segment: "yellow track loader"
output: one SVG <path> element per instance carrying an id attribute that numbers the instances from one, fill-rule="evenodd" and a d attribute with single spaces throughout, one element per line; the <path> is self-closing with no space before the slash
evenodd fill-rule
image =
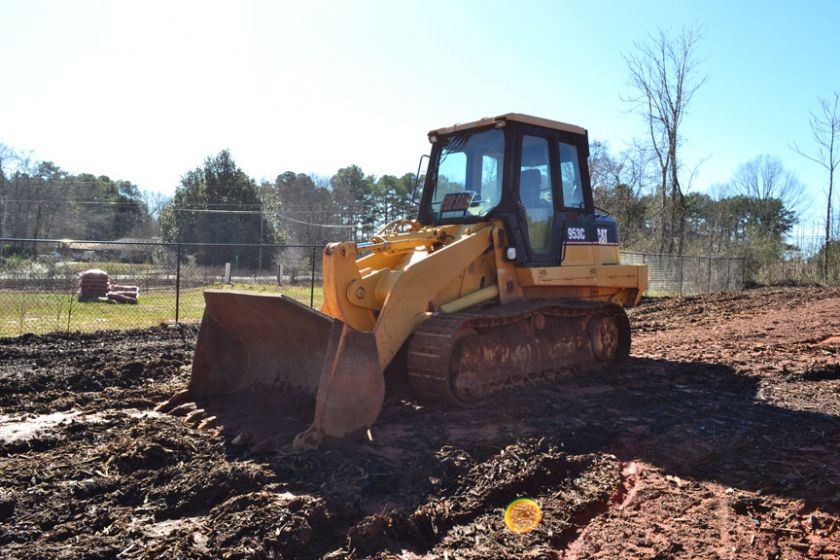
<path id="1" fill-rule="evenodd" d="M 385 369 L 405 346 L 408 377 L 418 398 L 458 405 L 471 404 L 507 387 L 552 379 L 557 375 L 601 369 L 619 364 L 630 354 L 630 326 L 622 306 L 635 305 L 647 287 L 647 267 L 620 264 L 616 221 L 595 211 L 587 164 L 588 132 L 574 125 L 518 114 L 505 115 L 430 131 L 431 153 L 417 218 L 389 223 L 368 241 L 331 243 L 323 250 L 323 307 L 317 312 L 283 295 L 208 290 L 188 388 L 161 408 L 189 416 L 197 424 L 221 426 L 238 441 L 258 439 L 283 446 L 294 438 L 294 448 L 315 448 L 328 438 L 342 438 L 368 431 L 379 415 L 385 393 Z"/>

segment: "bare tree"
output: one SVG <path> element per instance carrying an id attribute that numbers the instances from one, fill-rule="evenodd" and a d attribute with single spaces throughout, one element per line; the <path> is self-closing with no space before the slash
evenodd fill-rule
<path id="1" fill-rule="evenodd" d="M 696 51 L 698 44 L 703 37 L 703 29 L 693 26 L 675 34 L 662 29 L 656 34 L 649 35 L 647 41 L 634 43 L 635 52 L 625 57 L 629 72 L 630 84 L 635 92 L 624 100 L 630 102 L 645 118 L 651 143 L 659 168 L 658 196 L 660 203 L 659 228 L 660 251 L 682 253 L 685 234 L 685 200 L 680 181 L 680 169 L 679 150 L 681 143 L 681 126 L 692 97 L 708 77 L 697 75 L 699 62 Z"/>
<path id="2" fill-rule="evenodd" d="M 158 222 L 160 214 L 171 198 L 162 193 L 148 190 L 142 190 L 141 195 L 142 201 L 147 205 L 149 217 Z"/>
<path id="3" fill-rule="evenodd" d="M 648 238 L 648 229 L 646 223 L 648 200 L 642 195 L 645 185 L 650 184 L 649 172 L 652 162 L 652 153 L 646 144 L 635 142 L 616 157 L 611 154 L 606 143 L 595 141 L 591 144 L 589 164 L 593 193 L 597 207 L 615 216 L 621 225 L 621 240 L 623 248 L 632 247 L 637 243 Z"/>
<path id="4" fill-rule="evenodd" d="M 780 199 L 787 209 L 796 212 L 800 211 L 804 200 L 804 187 L 795 174 L 784 167 L 782 160 L 778 157 L 765 154 L 757 157 L 739 166 L 734 175 L 729 189 L 732 195 L 740 195 L 759 200 Z"/>
<path id="5" fill-rule="evenodd" d="M 4 144 L 0 144 L 0 238 L 4 237 L 6 233 L 5 225 L 8 213 L 9 186 L 7 180 L 6 173 L 9 166 L 9 161 L 15 157 L 13 150 Z"/>
<path id="6" fill-rule="evenodd" d="M 590 153 L 588 161 L 590 174 L 590 180 L 593 188 L 610 185 L 615 181 L 614 177 L 617 176 L 619 164 L 612 156 L 606 143 L 594 139 L 590 144 Z"/>
<path id="7" fill-rule="evenodd" d="M 828 171 L 828 184 L 826 213 L 824 257 L 823 267 L 824 277 L 828 276 L 830 242 L 831 238 L 832 205 L 834 185 L 834 173 L 840 162 L 840 118 L 840 93 L 834 92 L 833 100 L 826 98 L 819 98 L 820 109 L 819 113 L 811 113 L 810 122 L 813 139 L 817 145 L 816 152 L 806 153 L 794 142 L 793 149 L 799 154 L 809 160 L 820 165 Z"/>

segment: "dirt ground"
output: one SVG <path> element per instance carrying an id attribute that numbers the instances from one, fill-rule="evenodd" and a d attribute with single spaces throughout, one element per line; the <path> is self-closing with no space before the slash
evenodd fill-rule
<path id="1" fill-rule="evenodd" d="M 632 357 L 623 368 L 534 388 L 523 388 L 479 407 L 462 410 L 418 403 L 402 383 L 392 383 L 371 441 L 315 452 L 262 455 L 245 445 L 193 428 L 187 418 L 157 414 L 152 408 L 185 385 L 195 334 L 193 326 L 86 335 L 25 336 L 0 342 L 0 558 L 25 558 L 479 558 L 731 558 L 792 559 L 840 557 L 840 290 L 813 288 L 765 288 L 707 297 L 647 301 L 630 312 L 634 333 Z M 533 532 L 518 535 L 504 528 L 504 507 L 520 496 L 534 499 L 542 509 L 542 520 Z"/>

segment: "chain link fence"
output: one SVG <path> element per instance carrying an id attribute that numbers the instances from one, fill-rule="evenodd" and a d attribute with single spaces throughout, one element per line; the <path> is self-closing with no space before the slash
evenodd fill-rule
<path id="1" fill-rule="evenodd" d="M 236 289 L 282 293 L 318 308 L 323 300 L 320 280 L 322 247 L 313 245 L 174 244 L 150 241 L 106 242 L 17 239 L 2 238 L 0 242 L 0 337 L 31 333 L 139 328 L 171 322 L 200 320 L 204 310 L 203 292 L 205 288 Z M 79 298 L 80 274 L 89 269 L 101 269 L 109 275 L 111 285 L 139 288 L 138 304 L 118 303 L 108 298 Z"/>
<path id="2" fill-rule="evenodd" d="M 203 292 L 205 288 L 250 290 L 285 294 L 313 307 L 319 308 L 324 300 L 321 285 L 321 245 L 262 245 L 185 243 L 181 244 L 150 241 L 80 241 L 15 239 L 1 238 L 0 243 L 0 337 L 31 333 L 139 328 L 170 322 L 200 321 L 204 308 Z M 744 285 L 744 261 L 736 258 L 675 257 L 622 252 L 623 263 L 648 264 L 650 282 L 647 295 L 689 295 L 742 289 Z M 112 285 L 139 288 L 138 304 L 118 303 L 105 297 L 81 302 L 79 296 L 80 272 L 99 268 L 107 273 Z"/>
<path id="3" fill-rule="evenodd" d="M 770 284 L 786 283 L 809 284 L 840 285 L 840 231 L 836 231 L 827 244 L 823 235 L 799 235 L 790 237 L 781 259 L 774 253 L 767 255 L 758 255 L 753 266 L 756 270 L 749 277 L 759 283 Z"/>
<path id="4" fill-rule="evenodd" d="M 646 296 L 664 296 L 671 295 L 682 296 L 699 295 L 725 291 L 736 291 L 744 289 L 746 277 L 745 259 L 740 257 L 704 257 L 678 256 L 622 252 L 621 257 L 622 264 L 646 264 L 648 268 L 648 287 Z"/>

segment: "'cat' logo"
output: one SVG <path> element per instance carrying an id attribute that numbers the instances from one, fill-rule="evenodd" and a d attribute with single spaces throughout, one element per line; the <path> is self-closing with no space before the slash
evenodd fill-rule
<path id="1" fill-rule="evenodd" d="M 608 244 L 608 230 L 605 228 L 597 228 L 598 243 L 601 244 Z"/>

